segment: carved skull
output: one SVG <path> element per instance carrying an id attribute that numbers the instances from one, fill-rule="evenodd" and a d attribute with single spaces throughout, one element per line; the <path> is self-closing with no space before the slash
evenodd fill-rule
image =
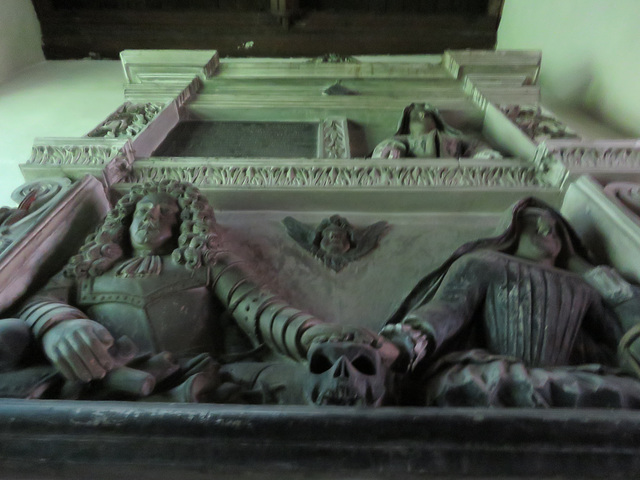
<path id="1" fill-rule="evenodd" d="M 309 351 L 309 366 L 310 374 L 305 386 L 305 395 L 309 403 L 320 405 L 340 405 L 381 406 L 387 391 L 386 384 L 387 370 L 377 349 L 369 345 L 350 342 L 324 342 L 312 345 Z"/>

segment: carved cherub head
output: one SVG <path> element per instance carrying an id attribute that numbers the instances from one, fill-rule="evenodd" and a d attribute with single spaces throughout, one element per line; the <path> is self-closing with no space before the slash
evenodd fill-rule
<path id="1" fill-rule="evenodd" d="M 367 254 L 376 247 L 380 238 L 387 228 L 387 222 L 378 222 L 362 229 L 356 229 L 345 218 L 338 215 L 334 215 L 325 219 L 314 229 L 302 223 L 291 217 L 286 217 L 283 221 L 289 235 L 302 247 L 317 257 L 329 268 L 338 271 L 351 262 Z"/>
<path id="2" fill-rule="evenodd" d="M 122 197 L 107 215 L 104 221 L 97 229 L 95 233 L 89 236 L 78 254 L 72 257 L 65 268 L 65 275 L 76 277 L 98 276 L 112 268 L 119 260 L 133 256 L 149 254 L 162 255 L 171 253 L 173 260 L 189 269 L 195 269 L 206 263 L 211 256 L 216 237 L 214 212 L 205 197 L 193 186 L 187 183 L 174 181 L 164 181 L 134 186 L 129 193 Z"/>
<path id="3" fill-rule="evenodd" d="M 340 255 L 344 254 L 352 248 L 354 243 L 354 230 L 350 223 L 345 218 L 338 215 L 334 215 L 329 218 L 322 221 L 316 229 L 316 235 L 313 243 L 318 249 L 329 255 Z"/>

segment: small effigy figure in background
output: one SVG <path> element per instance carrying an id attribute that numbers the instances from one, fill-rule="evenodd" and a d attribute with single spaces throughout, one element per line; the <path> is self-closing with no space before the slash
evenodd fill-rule
<path id="1" fill-rule="evenodd" d="M 470 242 L 458 248 L 444 264 L 422 279 L 404 301 L 382 332 L 404 349 L 409 371 L 413 372 L 410 386 L 416 403 L 444 406 L 591 407 L 640 408 L 640 388 L 638 363 L 640 308 L 638 289 L 630 285 L 608 266 L 593 267 L 588 253 L 567 221 L 555 210 L 541 201 L 530 198 L 517 203 L 507 214 L 504 231 L 496 237 Z"/>
<path id="2" fill-rule="evenodd" d="M 480 139 L 463 133 L 447 124 L 437 109 L 430 105 L 423 103 L 413 103 L 404 109 L 396 134 L 392 137 L 379 143 L 373 151 L 372 158 L 389 158 L 393 159 L 406 157 L 429 158 L 461 158 L 468 157 L 486 159 L 499 159 L 503 156 Z"/>

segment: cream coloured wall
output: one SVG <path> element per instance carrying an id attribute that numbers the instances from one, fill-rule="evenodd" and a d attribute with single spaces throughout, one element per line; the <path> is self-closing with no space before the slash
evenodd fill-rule
<path id="1" fill-rule="evenodd" d="M 41 30 L 34 9 L 30 0 L 1 0 L 0 5 L 0 84 L 22 69 L 35 63 L 43 61 L 44 57 L 41 46 Z"/>
<path id="2" fill-rule="evenodd" d="M 15 204 L 10 198 L 10 193 L 24 181 L 18 166 L 29 159 L 34 137 L 79 137 L 85 135 L 124 102 L 123 89 L 124 77 L 120 61 L 104 61 L 82 60 L 78 61 L 52 61 L 40 62 L 22 71 L 7 82 L 0 84 L 0 206 L 11 206 Z"/>
<path id="3" fill-rule="evenodd" d="M 497 49 L 534 49 L 542 51 L 542 64 L 540 82 L 544 103 L 549 105 L 558 104 L 559 108 L 570 111 L 572 107 L 581 109 L 624 132 L 629 136 L 640 136 L 640 29 L 637 24 L 640 17 L 640 0 L 506 0 L 498 33 Z"/>

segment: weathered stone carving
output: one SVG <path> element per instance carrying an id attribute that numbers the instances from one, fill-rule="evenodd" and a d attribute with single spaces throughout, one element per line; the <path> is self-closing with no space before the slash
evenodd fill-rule
<path id="1" fill-rule="evenodd" d="M 372 154 L 372 158 L 402 158 L 407 157 L 430 158 L 453 158 L 468 157 L 492 159 L 502 158 L 501 154 L 493 149 L 480 139 L 466 135 L 447 124 L 437 110 L 433 106 L 426 104 L 413 103 L 405 108 L 394 137 L 383 141 L 377 145 Z"/>
<path id="2" fill-rule="evenodd" d="M 404 347 L 408 367 L 414 374 L 413 401 L 429 405 L 506 406 L 533 407 L 561 406 L 580 407 L 640 407 L 640 389 L 638 359 L 640 320 L 640 298 L 638 289 L 629 285 L 612 269 L 592 266 L 587 252 L 570 226 L 555 210 L 540 201 L 530 198 L 517 203 L 505 218 L 506 229 L 497 237 L 480 240 L 463 245 L 440 267 L 421 280 L 383 330 L 386 335 Z M 622 375 L 618 366 L 631 376 Z"/>
<path id="3" fill-rule="evenodd" d="M 105 165 L 118 156 L 126 156 L 121 145 L 93 145 L 89 146 L 83 145 L 56 146 L 50 145 L 34 145 L 28 164 L 45 165 L 73 165 L 96 166 Z"/>
<path id="4" fill-rule="evenodd" d="M 312 228 L 291 217 L 286 217 L 283 222 L 289 235 L 303 248 L 311 253 L 324 263 L 326 267 L 338 272 L 349 263 L 363 257 L 375 248 L 388 227 L 387 222 L 378 222 L 362 229 L 356 229 L 349 223 L 347 219 L 338 215 L 334 215 L 325 219 L 316 227 Z"/>
<path id="5" fill-rule="evenodd" d="M 326 323 L 291 306 L 253 280 L 246 265 L 237 256 L 221 247 L 211 208 L 197 189 L 185 183 L 168 182 L 136 186 L 118 202 L 95 233 L 89 237 L 79 253 L 71 258 L 64 270 L 53 278 L 44 289 L 23 304 L 19 315 L 52 365 L 43 384 L 41 367 L 23 358 L 23 349 L 10 355 L 11 364 L 20 364 L 33 374 L 38 373 L 37 391 L 42 395 L 70 398 L 141 398 L 174 401 L 211 401 L 221 397 L 218 360 L 224 359 L 226 332 L 239 327 L 256 349 L 244 346 L 248 358 L 262 347 L 291 360 L 305 363 L 311 346 L 320 341 L 348 341 L 354 344 L 352 350 L 376 348 L 384 360 L 382 368 L 386 371 L 395 359 L 398 350 L 382 337 L 364 328 Z M 23 369 L 8 372 L 0 381 L 0 396 L 16 395 L 10 379 L 25 378 Z M 224 308 L 235 321 L 225 328 L 221 313 Z"/>
<path id="6" fill-rule="evenodd" d="M 164 106 L 152 103 L 136 104 L 126 102 L 107 118 L 103 123 L 87 134 L 87 137 L 120 138 L 121 137 L 133 137 L 140 133 L 144 127 L 154 119 L 159 113 Z"/>
<path id="7" fill-rule="evenodd" d="M 640 168 L 640 149 L 634 148 L 600 147 L 592 147 L 571 146 L 567 147 L 555 147 L 550 149 L 550 152 L 564 164 L 568 167 L 585 168 Z"/>
<path id="8" fill-rule="evenodd" d="M 240 165 L 166 166 L 138 161 L 127 181 L 133 183 L 171 179 L 189 182 L 199 186 L 315 187 L 319 186 L 328 187 L 481 187 L 527 187 L 547 185 L 547 181 L 541 177 L 534 166 L 514 162 L 508 165 L 467 165 L 459 164 L 454 166 L 405 164 L 401 165 L 384 165 L 352 160 L 349 165 L 342 164 L 328 165 L 288 165 L 284 166 Z"/>
<path id="9" fill-rule="evenodd" d="M 501 106 L 501 111 L 523 131 L 528 136 L 533 140 L 569 138 L 577 138 L 579 136 L 556 118 L 542 111 L 541 106 L 530 106 L 508 105 L 506 106 Z"/>

